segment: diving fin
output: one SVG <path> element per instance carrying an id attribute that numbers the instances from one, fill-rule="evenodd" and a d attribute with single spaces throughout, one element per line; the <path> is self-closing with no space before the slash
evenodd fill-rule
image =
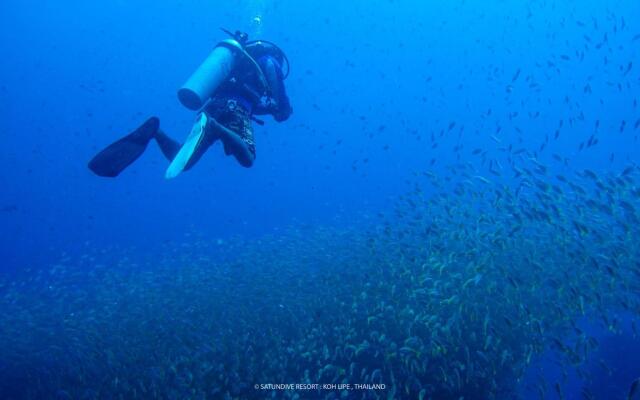
<path id="1" fill-rule="evenodd" d="M 94 156 L 88 164 L 88 166 L 96 175 L 104 177 L 116 177 L 128 166 L 143 154 L 150 139 L 154 137 L 159 127 L 159 119 L 156 117 L 151 117 L 133 132 L 111 144 Z"/>
<path id="2" fill-rule="evenodd" d="M 185 168 L 198 148 L 198 147 L 204 138 L 206 133 L 207 117 L 203 111 L 199 116 L 184 144 L 182 146 L 174 158 L 166 171 L 165 176 L 166 179 L 172 179 L 179 175 Z"/>

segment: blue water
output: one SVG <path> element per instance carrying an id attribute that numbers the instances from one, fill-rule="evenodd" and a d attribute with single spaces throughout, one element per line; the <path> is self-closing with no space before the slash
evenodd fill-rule
<path id="1" fill-rule="evenodd" d="M 0 210 L 0 272 L 7 280 L 49 267 L 63 257 L 78 257 L 98 249 L 125 248 L 133 259 L 147 257 L 195 237 L 222 241 L 255 240 L 291 226 L 328 226 L 339 228 L 371 224 L 377 214 L 387 212 L 425 170 L 444 175 L 450 165 L 468 162 L 486 169 L 471 150 L 511 146 L 534 151 L 543 165 L 554 164 L 554 154 L 570 160 L 571 170 L 619 171 L 640 161 L 640 105 L 640 3 L 636 1 L 481 1 L 411 2 L 396 0 L 318 2 L 253 0 L 219 2 L 192 0 L 169 2 L 143 0 L 106 2 L 27 0 L 0 3 L 0 138 Z M 96 178 L 85 165 L 96 152 L 155 114 L 160 117 L 164 131 L 181 141 L 188 134 L 195 115 L 177 102 L 176 91 L 218 41 L 226 37 L 218 28 L 246 30 L 253 38 L 264 38 L 280 44 L 292 64 L 286 85 L 294 113 L 287 122 L 277 123 L 267 116 L 265 127 L 256 126 L 257 157 L 253 168 L 243 169 L 216 144 L 193 169 L 170 181 L 163 179 L 167 163 L 153 142 L 142 157 L 116 179 Z M 617 375 L 600 374 L 595 387 L 604 388 L 614 382 L 617 398 L 626 393 L 629 382 L 640 374 L 638 352 L 612 355 L 606 349 L 609 333 L 594 325 L 590 328 L 601 340 L 600 351 Z M 583 382 L 574 375 L 564 388 L 565 399 L 580 399 Z M 630 330 L 608 341 L 624 340 L 637 350 L 640 346 Z M 540 361 L 551 383 L 558 374 L 552 361 Z M 594 147 L 578 149 L 594 133 L 600 141 Z M 524 398 L 537 398 L 537 394 L 522 390 Z M 567 171 L 559 164 L 549 175 Z M 506 166 L 504 153 L 494 157 Z M 509 171 L 503 182 L 513 182 Z"/>

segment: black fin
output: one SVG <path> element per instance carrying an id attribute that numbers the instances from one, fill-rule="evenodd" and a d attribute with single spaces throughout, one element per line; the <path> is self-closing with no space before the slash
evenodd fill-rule
<path id="1" fill-rule="evenodd" d="M 113 143 L 98 153 L 87 165 L 96 175 L 104 177 L 115 177 L 120 174 L 123 170 L 143 154 L 150 140 L 156 133 L 159 127 L 159 119 L 156 117 L 151 117 L 133 132 Z"/>

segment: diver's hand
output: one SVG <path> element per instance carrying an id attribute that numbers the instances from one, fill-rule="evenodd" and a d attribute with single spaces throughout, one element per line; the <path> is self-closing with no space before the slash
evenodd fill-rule
<path id="1" fill-rule="evenodd" d="M 260 98 L 260 108 L 270 113 L 276 112 L 277 108 L 277 102 L 273 98 L 266 96 L 264 96 Z"/>
<path id="2" fill-rule="evenodd" d="M 272 115 L 277 122 L 281 122 L 287 120 L 293 111 L 291 107 L 288 103 L 289 102 L 285 103 L 286 108 L 281 107 L 281 106 L 274 98 L 265 96 L 260 99 L 260 109 L 267 113 Z"/>
<path id="3" fill-rule="evenodd" d="M 290 105 L 287 109 L 283 110 L 277 110 L 277 111 L 273 113 L 274 119 L 278 122 L 282 122 L 288 119 L 292 113 L 293 111 L 292 107 Z"/>

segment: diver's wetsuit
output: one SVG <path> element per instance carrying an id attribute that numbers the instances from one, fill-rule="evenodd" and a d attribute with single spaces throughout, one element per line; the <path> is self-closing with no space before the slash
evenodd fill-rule
<path id="1" fill-rule="evenodd" d="M 292 111 L 284 86 L 284 76 L 281 64 L 276 57 L 264 51 L 253 54 L 247 49 L 261 70 L 263 77 L 258 76 L 257 70 L 246 63 L 239 63 L 226 81 L 221 84 L 203 110 L 207 117 L 204 137 L 198 144 L 185 166 L 185 170 L 191 168 L 214 142 L 219 139 L 223 142 L 225 153 L 234 155 L 241 165 L 248 167 L 252 166 L 255 156 L 255 145 L 251 120 L 254 115 L 272 115 L 276 121 L 280 122 L 288 119 Z M 170 161 L 174 160 L 182 146 L 163 132 L 159 127 L 159 119 L 153 116 L 133 132 L 108 146 L 96 155 L 89 163 L 89 168 L 99 176 L 115 177 L 142 154 L 151 138 L 155 138 L 163 154 Z"/>
<path id="2" fill-rule="evenodd" d="M 240 146 L 225 137 L 208 132 L 205 138 L 187 164 L 185 170 L 190 169 L 219 137 L 223 142 L 225 153 L 229 155 L 233 154 L 242 166 L 251 167 L 256 155 L 253 128 L 251 121 L 253 115 L 262 115 L 271 114 L 277 122 L 287 120 L 292 111 L 284 86 L 282 69 L 277 60 L 273 57 L 266 55 L 257 60 L 271 90 L 271 97 L 276 107 L 265 108 L 260 101 L 259 90 L 254 88 L 260 86 L 254 81 L 258 78 L 249 70 L 241 70 L 235 73 L 217 89 L 213 97 L 203 110 L 209 118 L 213 118 L 221 125 L 237 135 L 245 145 Z M 155 137 L 163 153 L 168 160 L 172 161 L 180 148 L 180 144 L 159 130 Z M 207 130 L 213 130 L 213 126 L 208 126 Z"/>

